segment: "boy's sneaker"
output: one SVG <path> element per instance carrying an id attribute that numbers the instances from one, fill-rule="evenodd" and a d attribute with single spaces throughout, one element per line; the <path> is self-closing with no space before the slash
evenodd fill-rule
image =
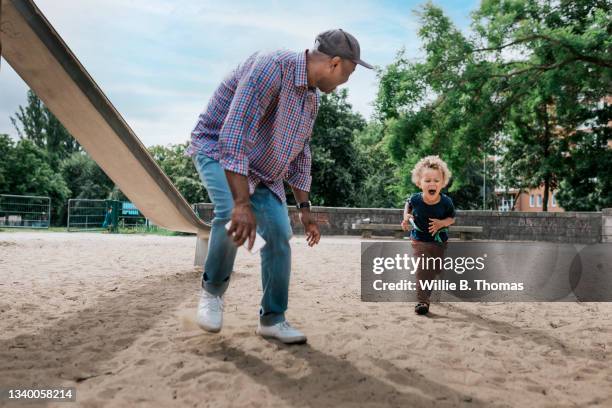
<path id="1" fill-rule="evenodd" d="M 425 303 L 418 303 L 415 307 L 415 313 L 419 315 L 424 315 L 428 313 L 429 309 L 429 305 Z"/>
<path id="2" fill-rule="evenodd" d="M 265 326 L 260 323 L 256 331 L 257 334 L 265 338 L 271 338 L 276 339 L 286 344 L 301 344 L 306 343 L 307 339 L 304 334 L 290 325 L 287 321 L 284 321 L 271 326 Z"/>
<path id="3" fill-rule="evenodd" d="M 203 290 L 202 290 L 197 313 L 197 322 L 200 328 L 207 331 L 215 333 L 220 331 L 223 323 L 223 311 L 224 305 L 222 296 L 213 295 Z"/>

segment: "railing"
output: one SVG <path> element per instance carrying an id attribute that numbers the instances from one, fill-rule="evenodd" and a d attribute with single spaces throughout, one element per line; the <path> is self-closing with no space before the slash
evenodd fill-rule
<path id="1" fill-rule="evenodd" d="M 108 229 L 115 232 L 121 229 L 140 230 L 147 231 L 150 225 L 149 220 L 130 202 L 123 202 L 112 200 L 90 199 L 70 199 L 68 203 L 68 214 L 67 227 L 68 231 L 88 231 Z"/>
<path id="2" fill-rule="evenodd" d="M 19 228 L 49 228 L 51 215 L 50 197 L 0 194 L 0 227 Z"/>
<path id="3" fill-rule="evenodd" d="M 105 229 L 103 225 L 105 220 L 107 209 L 107 200 L 93 199 L 69 199 L 68 204 L 67 231 L 79 231 L 100 230 Z"/>

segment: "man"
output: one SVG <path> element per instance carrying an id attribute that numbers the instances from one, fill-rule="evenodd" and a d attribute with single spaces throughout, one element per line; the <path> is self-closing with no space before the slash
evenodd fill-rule
<path id="1" fill-rule="evenodd" d="M 284 51 L 253 55 L 231 73 L 218 87 L 194 129 L 187 154 L 192 155 L 196 168 L 214 206 L 214 216 L 202 281 L 202 290 L 197 316 L 199 327 L 211 332 L 221 331 L 223 317 L 223 295 L 228 286 L 237 248 L 248 241 L 248 248 L 252 248 L 256 230 L 267 243 L 261 250 L 261 259 L 263 294 L 257 333 L 267 338 L 274 338 L 286 343 L 305 343 L 307 338 L 285 320 L 291 264 L 291 250 L 289 242 L 292 235 L 283 182 L 287 181 L 292 188 L 309 246 L 317 245 L 320 238 L 319 227 L 310 214 L 311 156 L 309 142 L 318 108 L 319 98 L 318 90 L 328 93 L 347 81 L 357 64 L 373 68 L 360 59 L 360 48 L 356 39 L 345 31 L 338 29 L 323 32 L 316 37 L 314 49 L 299 53 Z M 228 231 L 224 226 L 231 221 Z"/>

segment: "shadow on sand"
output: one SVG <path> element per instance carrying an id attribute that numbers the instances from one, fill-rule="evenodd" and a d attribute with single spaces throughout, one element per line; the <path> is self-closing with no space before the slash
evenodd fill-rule
<path id="1" fill-rule="evenodd" d="M 225 362 L 229 362 L 256 382 L 266 387 L 290 406 L 303 407 L 318 407 L 337 406 L 372 407 L 376 406 L 393 407 L 454 407 L 458 406 L 483 407 L 490 405 L 431 380 L 411 369 L 401 369 L 387 360 L 373 359 L 373 364 L 385 373 L 381 378 L 363 372 L 350 362 L 319 351 L 307 344 L 298 346 L 286 346 L 273 342 L 279 348 L 291 354 L 294 359 L 304 361 L 307 366 L 307 374 L 295 379 L 270 364 L 223 339 L 218 343 L 210 345 L 215 348 L 205 355 Z"/>

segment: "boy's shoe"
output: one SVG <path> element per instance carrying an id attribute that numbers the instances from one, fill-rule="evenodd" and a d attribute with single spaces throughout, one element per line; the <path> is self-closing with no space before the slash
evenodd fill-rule
<path id="1" fill-rule="evenodd" d="M 220 331 L 223 323 L 223 312 L 224 304 L 222 296 L 218 296 L 210 294 L 206 290 L 202 290 L 197 313 L 197 322 L 200 328 L 209 332 L 215 333 Z"/>
<path id="2" fill-rule="evenodd" d="M 304 334 L 290 325 L 287 321 L 284 321 L 271 326 L 265 326 L 260 323 L 256 331 L 257 334 L 265 338 L 271 338 L 276 339 L 286 344 L 301 344 L 306 343 L 307 339 Z"/>
<path id="3" fill-rule="evenodd" d="M 415 313 L 417 313 L 419 315 L 423 315 L 427 314 L 429 309 L 429 305 L 425 303 L 418 303 L 415 307 Z"/>

